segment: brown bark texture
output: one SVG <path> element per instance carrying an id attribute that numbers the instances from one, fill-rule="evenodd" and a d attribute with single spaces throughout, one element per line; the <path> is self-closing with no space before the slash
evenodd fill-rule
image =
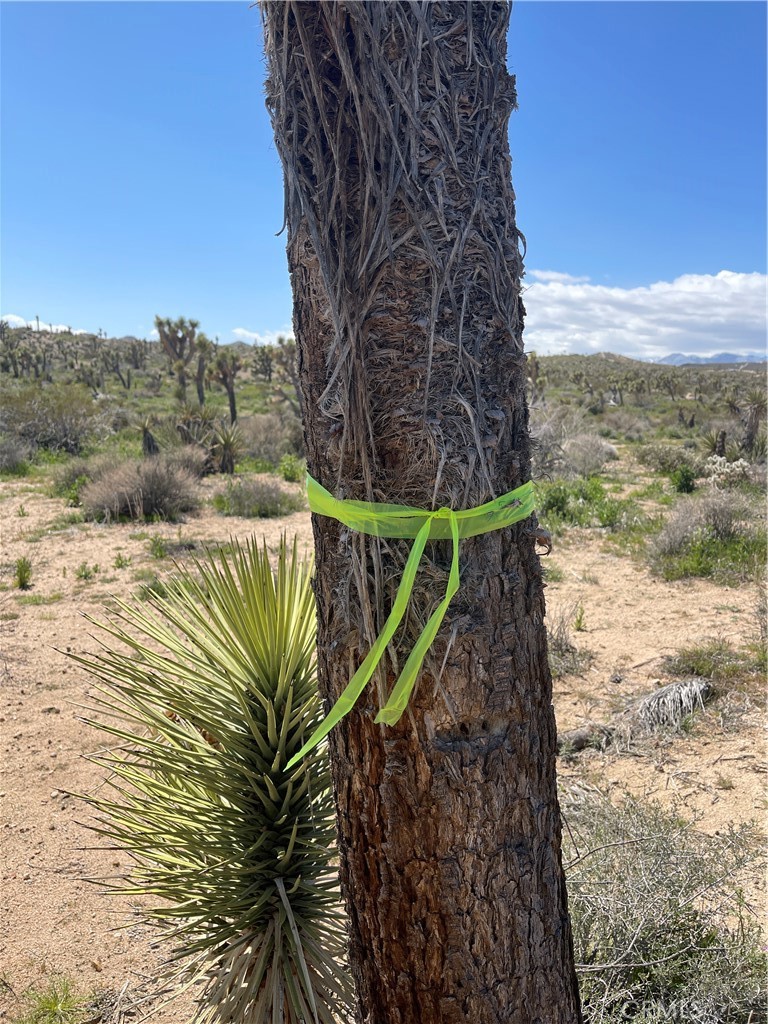
<path id="1" fill-rule="evenodd" d="M 289 259 L 309 472 L 337 497 L 456 509 L 474 507 L 518 486 L 530 476 L 522 328 L 520 233 L 516 230 L 507 123 L 516 100 L 514 80 L 506 68 L 507 3 L 342 2 L 268 2 L 262 6 L 269 71 L 267 95 L 285 175 Z M 445 593 L 452 548 L 445 541 L 428 544 L 406 621 L 387 652 L 386 666 L 330 737 L 338 817 L 341 877 L 350 919 L 350 957 L 364 1024 L 572 1024 L 581 1020 L 561 859 L 555 772 L 556 738 L 546 646 L 543 587 L 531 520 L 461 542 L 461 583 L 405 715 L 395 727 L 375 726 L 373 718 L 426 619 Z M 329 707 L 362 660 L 387 617 L 411 542 L 363 536 L 315 515 L 318 652 L 322 693 Z"/>

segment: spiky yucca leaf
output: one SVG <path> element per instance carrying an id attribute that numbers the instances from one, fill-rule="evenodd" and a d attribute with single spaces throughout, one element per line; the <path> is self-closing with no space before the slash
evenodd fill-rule
<path id="1" fill-rule="evenodd" d="M 150 895 L 158 900 L 147 916 L 169 926 L 174 977 L 206 981 L 196 1021 L 242 1024 L 329 1024 L 350 1019 L 350 982 L 344 966 L 345 930 L 335 869 L 331 866 L 335 837 L 329 765 L 325 749 L 314 751 L 288 773 L 283 768 L 323 717 L 316 685 L 314 605 L 308 568 L 282 543 L 274 575 L 266 553 L 252 539 L 245 547 L 235 544 L 231 555 L 210 555 L 178 571 L 164 598 L 153 594 L 140 606 L 121 601 L 110 623 L 92 622 L 107 636 L 98 655 L 75 658 L 102 682 L 94 699 L 100 727 L 119 743 L 94 758 L 108 770 L 113 796 L 89 798 L 100 815 L 96 831 L 133 855 L 136 866 L 130 878 L 113 887 L 118 893 Z"/>

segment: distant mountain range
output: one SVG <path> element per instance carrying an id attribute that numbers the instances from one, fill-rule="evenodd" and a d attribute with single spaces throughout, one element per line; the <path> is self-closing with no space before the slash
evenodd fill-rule
<path id="1" fill-rule="evenodd" d="M 748 362 L 749 363 L 757 363 L 766 361 L 766 353 L 755 352 L 741 353 L 728 353 L 722 352 L 709 357 L 705 357 L 675 353 L 654 361 L 660 364 L 679 366 L 689 364 L 705 364 L 726 363 L 731 364 Z"/>

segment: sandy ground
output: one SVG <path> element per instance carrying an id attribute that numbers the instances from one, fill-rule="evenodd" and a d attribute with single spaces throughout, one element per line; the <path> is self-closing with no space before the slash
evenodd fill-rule
<path id="1" fill-rule="evenodd" d="M 91 680 L 65 653 L 94 649 L 83 613 L 102 617 L 110 594 L 125 594 L 138 586 L 137 572 L 150 568 L 162 575 L 170 563 L 153 559 L 148 545 L 158 535 L 170 542 L 221 541 L 254 533 L 275 548 L 281 533 L 298 534 L 300 546 L 312 547 L 308 513 L 277 520 L 224 519 L 209 509 L 180 526 L 75 524 L 52 530 L 68 511 L 63 500 L 46 497 L 43 488 L 18 480 L 0 485 L 0 582 L 9 586 L 0 595 L 0 824 L 3 836 L 0 872 L 0 1019 L 14 1019 L 23 990 L 58 972 L 70 977 L 81 990 L 122 994 L 122 1010 L 150 987 L 162 954 L 151 946 L 154 934 L 136 915 L 137 902 L 106 896 L 84 879 L 118 874 L 129 866 L 119 853 L 91 848 L 96 840 L 80 823 L 89 813 L 70 793 L 95 793 L 104 781 L 84 756 L 101 747 L 100 735 L 79 720 Z M 555 707 L 560 730 L 607 719 L 634 696 L 650 692 L 663 681 L 663 656 L 715 636 L 740 645 L 756 632 L 756 588 L 725 589 L 702 581 L 667 584 L 651 577 L 647 569 L 607 550 L 599 531 L 570 533 L 551 556 L 565 578 L 547 589 L 549 618 L 582 605 L 584 628 L 573 637 L 595 656 L 583 673 L 555 682 Z M 592 751 L 559 763 L 561 777 L 585 779 L 618 795 L 625 792 L 679 801 L 702 818 L 699 827 L 708 832 L 764 816 L 766 764 L 758 697 L 740 692 L 714 703 L 691 734 L 655 740 L 621 754 Z M 10 588 L 15 560 L 24 555 L 31 560 L 33 588 L 24 595 Z M 160 1024 L 183 1024 L 192 1017 L 187 996 L 153 1017 Z M 90 581 L 77 578 L 81 564 L 100 566 Z M 139 1020 L 150 1004 L 111 1019 Z M 130 565 L 113 569 L 117 555 L 130 560 Z"/>

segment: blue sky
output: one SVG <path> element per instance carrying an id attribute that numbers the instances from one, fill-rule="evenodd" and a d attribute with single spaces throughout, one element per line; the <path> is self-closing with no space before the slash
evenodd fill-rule
<path id="1" fill-rule="evenodd" d="M 196 317 L 205 331 L 223 341 L 268 339 L 290 329 L 291 299 L 282 228 L 282 176 L 264 103 L 259 14 L 245 2 L 6 2 L 0 5 L 2 40 L 2 316 L 149 337 L 155 314 Z M 648 357 L 674 352 L 759 351 L 765 338 L 766 180 L 766 5 L 756 2 L 548 2 L 521 0 L 513 6 L 508 63 L 518 79 L 519 108 L 510 129 L 519 226 L 527 238 L 527 345 L 543 351 L 618 351 Z"/>

